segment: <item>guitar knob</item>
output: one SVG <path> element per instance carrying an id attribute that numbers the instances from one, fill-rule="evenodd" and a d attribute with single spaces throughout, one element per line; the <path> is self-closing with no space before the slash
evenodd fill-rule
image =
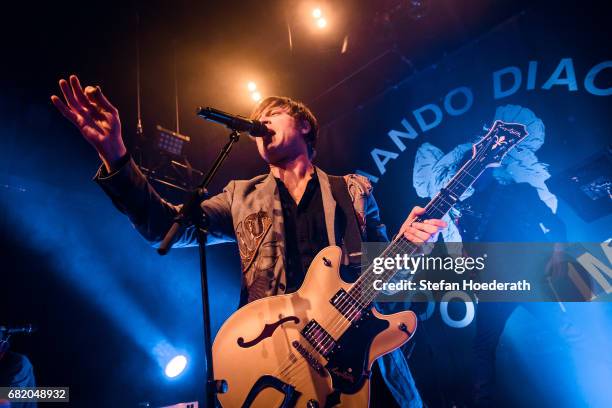
<path id="1" fill-rule="evenodd" d="M 214 388 L 216 393 L 219 394 L 223 394 L 227 392 L 228 390 L 228 386 L 227 381 L 223 380 L 214 380 L 213 383 Z"/>
<path id="2" fill-rule="evenodd" d="M 309 408 L 319 408 L 319 404 L 318 401 L 311 399 L 307 402 L 306 407 Z"/>
<path id="3" fill-rule="evenodd" d="M 325 266 L 330 267 L 332 266 L 332 262 L 328 259 L 329 258 L 323 257 L 323 259 L 322 259 Z"/>

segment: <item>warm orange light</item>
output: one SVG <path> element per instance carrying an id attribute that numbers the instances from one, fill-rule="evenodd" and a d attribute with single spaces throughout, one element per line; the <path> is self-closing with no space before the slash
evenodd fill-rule
<path id="1" fill-rule="evenodd" d="M 325 28 L 327 24 L 327 23 L 326 19 L 322 18 L 319 18 L 317 21 L 317 26 L 320 28 Z"/>
<path id="2" fill-rule="evenodd" d="M 322 14 L 322 13 L 320 8 L 315 8 L 312 12 L 312 14 L 313 18 L 317 19 L 321 18 Z"/>
<path id="3" fill-rule="evenodd" d="M 249 81 L 251 82 L 248 82 L 247 86 L 248 90 L 252 92 L 256 90 L 256 85 L 253 81 Z"/>
<path id="4" fill-rule="evenodd" d="M 261 100 L 261 96 L 260 92 L 256 91 L 252 93 L 251 96 L 254 101 L 256 101 L 256 102 Z"/>

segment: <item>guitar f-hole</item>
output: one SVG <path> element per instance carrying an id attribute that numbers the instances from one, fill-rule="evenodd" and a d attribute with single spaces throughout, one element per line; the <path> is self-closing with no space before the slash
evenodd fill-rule
<path id="1" fill-rule="evenodd" d="M 291 322 L 297 324 L 301 321 L 295 316 L 291 316 L 283 318 L 272 324 L 266 324 L 261 332 L 258 337 L 250 341 L 245 341 L 243 337 L 238 337 L 237 342 L 238 346 L 245 348 L 253 347 L 265 339 L 272 336 L 274 332 L 278 327 L 284 323 L 293 321 Z"/>

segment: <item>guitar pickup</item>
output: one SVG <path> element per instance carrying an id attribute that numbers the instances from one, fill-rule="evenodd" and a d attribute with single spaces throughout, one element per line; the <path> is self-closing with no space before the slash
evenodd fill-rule
<path id="1" fill-rule="evenodd" d="M 348 293 L 344 289 L 340 289 L 329 302 L 347 319 L 352 322 L 354 322 L 358 320 L 362 317 L 363 311 L 361 304 Z"/>
<path id="2" fill-rule="evenodd" d="M 314 349 L 327 359 L 336 346 L 336 342 L 328 332 L 313 319 L 305 325 L 301 332 L 302 335 Z"/>

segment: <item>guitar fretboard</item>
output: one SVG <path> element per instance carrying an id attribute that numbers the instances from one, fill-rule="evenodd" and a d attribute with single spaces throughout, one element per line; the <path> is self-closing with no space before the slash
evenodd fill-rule
<path id="1" fill-rule="evenodd" d="M 415 221 L 421 222 L 427 219 L 444 217 L 481 174 L 485 168 L 480 158 L 476 156 L 467 161 L 445 186 L 425 207 L 425 213 Z M 348 291 L 352 298 L 365 308 L 374 300 L 378 293 L 373 287 L 374 281 L 378 279 L 388 283 L 398 271 L 394 269 L 386 270 L 380 274 L 374 274 L 370 265 Z M 379 256 L 384 257 L 393 257 L 406 254 L 411 257 L 419 252 L 419 245 L 408 241 L 403 235 L 395 238 Z"/>

